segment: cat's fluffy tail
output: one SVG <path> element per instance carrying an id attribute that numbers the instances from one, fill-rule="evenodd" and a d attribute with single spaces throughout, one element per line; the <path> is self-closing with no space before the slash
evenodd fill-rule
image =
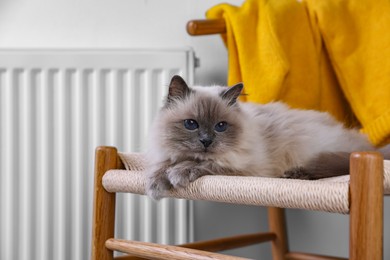
<path id="1" fill-rule="evenodd" d="M 284 178 L 303 179 L 307 179 L 312 180 L 325 178 L 332 177 L 349 174 L 350 154 L 349 152 L 340 152 L 336 153 L 321 153 L 315 157 L 302 167 L 297 167 L 290 169 L 284 173 Z M 386 146 L 376 150 L 381 153 L 386 160 L 390 160 L 390 145 Z"/>

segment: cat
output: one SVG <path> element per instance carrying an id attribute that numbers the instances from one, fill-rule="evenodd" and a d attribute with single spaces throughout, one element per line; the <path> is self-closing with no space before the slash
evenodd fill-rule
<path id="1" fill-rule="evenodd" d="M 349 174 L 349 156 L 352 151 L 374 150 L 367 137 L 354 129 L 347 129 L 326 112 L 292 109 L 280 102 L 273 102 L 266 104 L 258 104 L 238 101 L 244 84 L 238 84 L 231 87 L 214 86 L 208 87 L 190 86 L 179 76 L 174 76 L 171 80 L 167 97 L 164 104 L 155 119 L 150 136 L 146 170 L 147 178 L 146 193 L 154 199 L 161 199 L 172 188 L 182 188 L 203 175 L 234 175 L 314 179 Z"/>

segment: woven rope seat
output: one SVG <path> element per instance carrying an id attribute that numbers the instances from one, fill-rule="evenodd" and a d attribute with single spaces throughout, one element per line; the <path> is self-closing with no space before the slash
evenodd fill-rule
<path id="1" fill-rule="evenodd" d="M 185 189 L 173 189 L 169 192 L 168 197 L 179 198 L 194 200 L 203 200 L 229 203 L 286 208 L 306 209 L 346 214 L 349 214 L 349 175 L 318 180 L 300 180 L 276 178 L 211 175 L 210 175 L 201 177 L 192 183 Z M 145 162 L 142 154 L 132 153 L 119 153 L 120 158 L 125 166 L 126 170 L 110 170 L 106 172 L 103 178 L 103 186 L 109 192 L 123 192 L 137 194 L 145 194 L 145 188 L 146 180 L 144 172 L 144 166 Z M 384 193 L 390 195 L 390 160 L 384 160 Z"/>

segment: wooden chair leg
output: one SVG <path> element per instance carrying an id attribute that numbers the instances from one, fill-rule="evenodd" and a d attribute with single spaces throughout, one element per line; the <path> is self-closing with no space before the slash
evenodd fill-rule
<path id="1" fill-rule="evenodd" d="M 112 169 L 116 169 L 120 164 L 118 160 L 117 149 L 113 147 L 99 147 L 96 149 L 95 160 L 95 170 L 94 193 L 93 225 L 92 230 L 92 253 L 91 260 L 113 260 L 113 251 L 106 249 L 105 243 L 107 239 L 114 237 L 115 221 L 115 193 L 110 193 L 106 191 L 102 185 L 102 179 L 106 171 Z"/>
<path id="2" fill-rule="evenodd" d="M 284 260 L 285 256 L 288 251 L 288 241 L 286 228 L 285 213 L 284 209 L 272 207 L 268 207 L 268 215 L 269 231 L 276 234 L 276 239 L 272 241 L 272 250 L 273 260 Z"/>
<path id="3" fill-rule="evenodd" d="M 366 152 L 362 153 L 354 153 L 351 155 L 350 184 L 350 260 L 362 260 L 366 259 L 375 260 L 381 260 L 383 257 L 383 171 L 383 158 L 379 153 L 373 152 Z"/>

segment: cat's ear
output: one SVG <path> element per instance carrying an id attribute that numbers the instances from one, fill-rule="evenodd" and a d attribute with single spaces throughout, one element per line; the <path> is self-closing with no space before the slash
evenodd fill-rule
<path id="1" fill-rule="evenodd" d="M 228 102 L 229 105 L 233 105 L 236 103 L 237 99 L 241 94 L 243 88 L 243 84 L 241 83 L 239 83 L 229 88 L 224 92 L 222 93 L 221 97 Z"/>
<path id="2" fill-rule="evenodd" d="M 174 100 L 181 99 L 183 99 L 190 94 L 191 90 L 186 83 L 183 78 L 177 75 L 176 75 L 172 77 L 169 87 L 168 98 L 168 100 L 166 101 L 170 102 Z"/>

